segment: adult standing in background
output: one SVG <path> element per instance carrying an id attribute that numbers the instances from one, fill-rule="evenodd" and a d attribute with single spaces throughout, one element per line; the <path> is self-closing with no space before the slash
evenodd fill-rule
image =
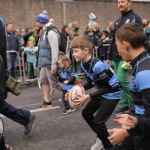
<path id="1" fill-rule="evenodd" d="M 68 25 L 63 25 L 61 29 L 61 38 L 63 38 L 63 45 L 66 49 L 66 51 L 65 52 L 68 57 L 70 57 L 70 47 L 69 47 L 71 42 L 69 38 L 69 34 L 70 28 L 69 29 Z"/>
<path id="2" fill-rule="evenodd" d="M 121 56 L 119 55 L 118 50 L 116 45 L 115 34 L 116 32 L 122 25 L 130 22 L 142 24 L 142 19 L 136 14 L 135 14 L 131 8 L 131 0 L 118 0 L 118 8 L 121 14 L 121 17 L 116 21 L 114 25 L 113 38 L 108 54 L 108 62 L 109 64 L 111 59 L 112 63 L 112 64 L 117 75 L 120 81 L 122 87 L 123 93 L 122 98 L 119 103 L 120 104 L 120 108 L 114 111 L 114 114 L 119 114 L 129 110 L 129 108 L 132 104 L 132 101 L 129 88 L 129 84 L 128 77 L 129 71 L 130 70 L 121 68 L 124 62 Z"/>
<path id="3" fill-rule="evenodd" d="M 27 110 L 21 109 L 16 108 L 10 104 L 6 102 L 7 95 L 7 91 L 5 87 L 5 81 L 7 80 L 8 76 L 7 72 L 6 71 L 7 67 L 6 51 L 7 44 L 6 43 L 6 38 L 4 26 L 3 22 L 0 19 L 0 38 L 1 36 L 0 45 L 0 113 L 12 120 L 24 126 L 25 127 L 24 134 L 25 136 L 29 135 L 32 129 L 34 121 L 35 121 L 35 114 Z"/>
<path id="4" fill-rule="evenodd" d="M 50 21 L 53 25 L 55 22 L 54 18 L 50 18 L 49 22 Z"/>
<path id="5" fill-rule="evenodd" d="M 15 34 L 14 27 L 12 23 L 8 23 L 7 25 L 6 23 L 6 30 L 7 46 L 7 66 L 8 72 L 9 72 L 11 76 L 15 78 L 16 76 L 16 68 L 18 59 L 17 54 L 16 52 L 20 49 L 19 48 L 19 44 L 17 35 Z M 8 52 L 10 51 L 15 51 L 15 52 Z"/>
<path id="6" fill-rule="evenodd" d="M 83 34 L 80 29 L 80 25 L 79 22 L 75 22 L 77 21 L 73 22 L 72 21 L 71 28 L 71 29 L 69 33 L 69 37 L 71 41 L 76 37 Z M 74 60 L 73 61 L 72 65 L 74 66 L 73 71 L 78 73 L 82 73 L 82 68 L 81 70 L 80 62 L 77 62 L 73 59 L 75 58 L 70 58 Z"/>
<path id="7" fill-rule="evenodd" d="M 81 30 L 80 29 L 80 24 L 77 22 L 73 22 L 72 25 L 72 27 L 69 33 L 69 36 L 72 41 L 76 35 L 77 36 L 78 36 L 82 34 Z"/>
<path id="8" fill-rule="evenodd" d="M 37 67 L 40 68 L 40 82 L 42 89 L 44 97 L 44 100 L 41 106 L 40 107 L 44 108 L 48 107 L 52 107 L 52 95 L 50 95 L 50 90 L 55 88 L 59 89 L 59 86 L 57 78 L 57 64 L 59 52 L 59 41 L 60 37 L 56 29 L 56 27 L 49 31 L 47 31 L 47 28 L 50 27 L 54 26 L 54 24 L 50 23 L 48 14 L 46 10 L 43 11 L 43 12 L 39 14 L 36 18 L 36 26 L 37 26 L 43 30 L 39 39 L 39 49 L 38 54 Z M 45 33 L 48 32 L 47 34 Z"/>
<path id="9" fill-rule="evenodd" d="M 107 24 L 107 25 L 104 29 L 105 32 L 106 30 L 109 34 L 109 39 L 112 39 L 112 34 L 114 27 L 114 25 L 112 21 L 109 21 Z"/>

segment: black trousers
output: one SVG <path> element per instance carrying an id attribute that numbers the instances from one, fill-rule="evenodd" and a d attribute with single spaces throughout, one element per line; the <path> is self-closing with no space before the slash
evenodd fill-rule
<path id="1" fill-rule="evenodd" d="M 85 120 L 96 134 L 97 134 L 97 137 L 101 140 L 103 144 L 106 149 L 110 147 L 112 147 L 112 145 L 109 141 L 108 139 L 109 133 L 107 132 L 107 128 L 105 124 L 106 122 L 110 117 L 119 101 L 120 100 L 109 100 L 102 97 L 96 97 L 95 99 L 91 99 L 84 109 L 83 109 L 82 113 L 83 117 Z M 94 113 L 96 112 L 96 114 Z M 95 117 L 94 115 L 95 114 Z"/>
<path id="2" fill-rule="evenodd" d="M 5 145 L 5 141 L 3 136 L 1 140 L 0 138 L 0 150 L 6 150 Z"/>
<path id="3" fill-rule="evenodd" d="M 62 99 L 64 106 L 66 110 L 69 110 L 70 108 L 69 102 L 65 100 L 65 94 L 68 92 L 65 90 L 63 90 Z"/>

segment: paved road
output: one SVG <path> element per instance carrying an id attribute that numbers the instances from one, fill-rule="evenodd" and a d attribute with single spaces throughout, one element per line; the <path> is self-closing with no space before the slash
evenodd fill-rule
<path id="1" fill-rule="evenodd" d="M 58 100 L 61 96 L 61 92 L 55 91 L 53 98 L 54 107 L 51 109 L 37 111 L 37 107 L 39 106 L 43 99 L 42 92 L 37 86 L 32 84 L 22 88 L 22 94 L 17 97 L 11 94 L 8 95 L 7 101 L 13 105 L 20 108 L 30 110 L 36 112 L 37 117 L 33 131 L 30 136 L 26 137 L 23 136 L 24 127 L 19 124 L 14 122 L 7 118 L 3 118 L 5 126 L 5 134 L 6 142 L 13 146 L 13 150 L 90 150 L 90 148 L 95 142 L 96 138 L 95 134 L 85 122 L 81 115 L 82 107 L 77 111 L 71 113 L 67 115 L 60 115 L 63 110 L 63 106 L 62 102 Z M 116 126 L 116 125 L 112 120 L 114 116 L 113 115 L 107 123 L 109 128 Z M 93 90 L 89 91 L 90 92 Z"/>

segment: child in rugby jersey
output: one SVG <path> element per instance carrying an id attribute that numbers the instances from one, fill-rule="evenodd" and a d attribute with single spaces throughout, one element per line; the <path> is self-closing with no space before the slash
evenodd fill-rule
<path id="1" fill-rule="evenodd" d="M 65 95 L 69 89 L 70 90 L 77 82 L 79 85 L 79 81 L 77 75 L 78 74 L 73 73 L 71 66 L 71 61 L 68 57 L 64 55 L 60 55 L 58 59 L 58 63 L 59 67 L 61 70 L 60 74 L 59 75 L 59 80 L 62 84 L 62 92 L 63 90 L 62 99 L 63 103 L 65 108 L 63 112 L 61 113 L 64 115 L 65 115 L 71 112 L 72 111 L 74 110 L 70 108 L 69 102 L 65 100 Z"/>
<path id="2" fill-rule="evenodd" d="M 90 94 L 80 95 L 78 95 L 79 99 L 75 101 L 77 108 L 81 107 L 84 103 L 88 101 L 87 105 L 85 107 L 82 112 L 82 114 L 85 120 L 92 129 L 96 134 L 97 136 L 97 140 L 95 144 L 91 147 L 91 150 L 100 149 L 104 147 L 105 150 L 110 150 L 112 146 L 112 145 L 108 139 L 109 135 L 107 128 L 105 124 L 113 112 L 120 99 L 122 95 L 122 92 L 118 78 L 115 73 L 113 73 L 110 69 L 109 65 L 105 62 L 102 61 L 97 58 L 93 58 L 92 55 L 92 44 L 89 40 L 88 38 L 83 35 L 77 37 L 72 41 L 71 46 L 73 50 L 73 56 L 77 62 L 81 62 L 81 67 L 87 79 L 87 83 L 82 86 L 87 90 L 94 87 L 95 86 L 97 90 L 94 92 Z M 68 94 L 66 94 L 66 98 L 68 98 Z"/>

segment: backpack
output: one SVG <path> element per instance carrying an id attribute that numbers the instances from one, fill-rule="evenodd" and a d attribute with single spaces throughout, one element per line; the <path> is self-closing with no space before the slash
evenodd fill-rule
<path id="1" fill-rule="evenodd" d="M 68 37 L 66 40 L 62 33 L 60 33 L 60 32 L 57 28 L 56 26 L 51 24 L 49 27 L 47 27 L 45 35 L 46 36 L 46 40 L 48 40 L 47 36 L 48 38 L 48 32 L 51 30 L 58 34 L 59 48 L 60 54 L 66 54 L 66 53 L 68 46 Z"/>

